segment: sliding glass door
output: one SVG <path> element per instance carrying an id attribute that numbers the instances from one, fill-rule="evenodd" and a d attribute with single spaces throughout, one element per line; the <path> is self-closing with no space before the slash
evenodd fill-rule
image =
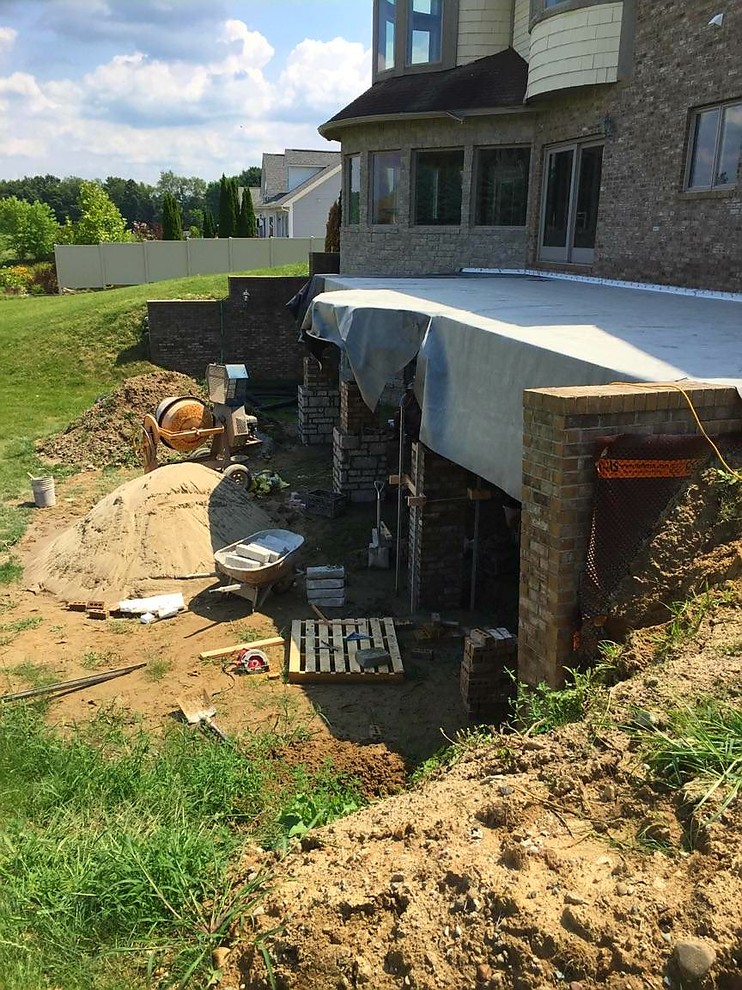
<path id="1" fill-rule="evenodd" d="M 593 261 L 598 216 L 603 144 L 574 144 L 547 150 L 546 157 L 539 256 L 541 260 L 589 264 Z"/>

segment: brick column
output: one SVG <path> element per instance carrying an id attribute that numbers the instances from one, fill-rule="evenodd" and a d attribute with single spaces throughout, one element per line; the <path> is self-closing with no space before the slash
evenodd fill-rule
<path id="1" fill-rule="evenodd" d="M 298 387 L 298 429 L 300 442 L 304 445 L 332 444 L 333 429 L 337 424 L 339 417 L 339 394 L 338 371 L 335 362 L 327 361 L 321 367 L 315 359 L 306 356 L 304 360 L 304 371 L 303 384 Z"/>
<path id="2" fill-rule="evenodd" d="M 413 608 L 458 609 L 462 606 L 464 540 L 466 535 L 467 489 L 471 476 L 465 469 L 436 454 L 419 442 L 412 442 L 412 479 L 416 494 L 426 496 L 426 505 L 412 507 L 410 514 L 410 539 L 409 558 Z"/>
<path id="3" fill-rule="evenodd" d="M 376 500 L 375 481 L 385 481 L 388 474 L 388 446 L 390 438 L 389 431 L 376 428 L 376 414 L 367 407 L 355 382 L 340 381 L 340 399 L 339 422 L 333 431 L 333 488 L 335 492 L 343 493 L 353 502 L 369 502 Z"/>
<path id="4" fill-rule="evenodd" d="M 596 448 L 599 438 L 627 433 L 697 435 L 697 427 L 684 396 L 676 390 L 660 384 L 653 388 L 636 388 L 629 385 L 525 390 L 524 394 L 523 497 L 521 528 L 518 670 L 520 679 L 533 685 L 543 681 L 556 688 L 563 682 L 565 666 L 571 665 L 573 635 L 578 626 L 578 592 L 589 537 L 594 489 Z M 682 382 L 709 436 L 738 432 L 742 429 L 742 402 L 735 388 Z"/>

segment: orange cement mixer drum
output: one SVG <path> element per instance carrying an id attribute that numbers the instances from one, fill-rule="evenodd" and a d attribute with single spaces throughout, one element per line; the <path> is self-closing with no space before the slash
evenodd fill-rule
<path id="1" fill-rule="evenodd" d="M 164 399 L 158 406 L 155 417 L 160 433 L 160 438 L 167 447 L 182 453 L 188 453 L 195 450 L 210 438 L 193 434 L 182 436 L 176 435 L 198 430 L 210 429 L 214 427 L 214 419 L 211 411 L 202 400 L 191 396 Z"/>

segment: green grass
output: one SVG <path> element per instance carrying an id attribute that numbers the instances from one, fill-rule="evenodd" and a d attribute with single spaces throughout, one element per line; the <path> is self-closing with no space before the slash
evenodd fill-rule
<path id="1" fill-rule="evenodd" d="M 87 651 L 83 656 L 81 660 L 81 666 L 88 670 L 95 670 L 107 667 L 111 667 L 121 660 L 121 656 L 113 651 L 107 651 L 103 652 L 97 651 Z"/>
<path id="2" fill-rule="evenodd" d="M 219 298 L 227 295 L 227 275 L 193 277 L 111 290 L 50 297 L 0 297 L 0 347 L 3 388 L 0 392 L 0 537 L 0 553 L 15 544 L 27 526 L 28 510 L 7 506 L 8 501 L 30 498 L 28 474 L 42 474 L 42 466 L 34 452 L 34 440 L 65 427 L 100 395 L 116 387 L 125 378 L 154 370 L 144 354 L 142 333 L 147 299 L 194 298 Z M 275 276 L 304 274 L 307 266 L 295 265 L 250 273 Z M 65 473 L 55 467 L 57 479 Z"/>
<path id="3" fill-rule="evenodd" d="M 719 606 L 736 604 L 738 600 L 737 592 L 733 589 L 720 588 L 706 591 L 685 601 L 675 602 L 668 606 L 671 617 L 654 640 L 655 655 L 658 660 L 667 660 L 697 634 L 703 621 L 712 614 Z"/>
<path id="4" fill-rule="evenodd" d="M 410 778 L 412 784 L 419 783 L 460 762 L 466 755 L 474 750 L 485 747 L 496 747 L 496 754 L 505 766 L 512 762 L 512 754 L 500 735 L 484 727 L 476 727 L 471 729 L 459 730 L 448 746 L 443 747 L 415 768 Z"/>
<path id="5" fill-rule="evenodd" d="M 130 730 L 110 711 L 63 739 L 54 733 L 32 707 L 0 706 L 0 968 L 3 990 L 106 990 L 148 987 L 154 970 L 171 974 L 161 986 L 207 986 L 211 977 L 210 951 L 227 937 L 233 924 L 256 907 L 267 882 L 263 877 L 244 885 L 234 873 L 241 845 L 250 838 L 272 848 L 363 803 L 354 781 L 339 776 L 329 764 L 318 773 L 282 768 L 268 740 L 259 734 L 234 746 L 222 745 L 202 733 L 174 725 L 157 744 L 141 729 Z"/>
<path id="6" fill-rule="evenodd" d="M 672 709 L 667 715 L 668 727 L 639 730 L 642 756 L 655 780 L 673 788 L 684 789 L 685 797 L 693 804 L 695 828 L 702 828 L 719 818 L 733 801 L 737 800 L 742 792 L 742 713 L 740 709 L 713 699 Z"/>

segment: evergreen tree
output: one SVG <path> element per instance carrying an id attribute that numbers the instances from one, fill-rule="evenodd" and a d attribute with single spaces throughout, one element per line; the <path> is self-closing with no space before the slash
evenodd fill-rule
<path id="1" fill-rule="evenodd" d="M 251 194 L 249 188 L 243 187 L 241 203 L 237 226 L 237 236 L 242 237 L 257 237 L 257 223 L 254 211 Z"/>
<path id="2" fill-rule="evenodd" d="M 237 236 L 237 229 L 240 212 L 240 207 L 238 189 L 235 178 L 227 179 L 231 204 L 231 208 L 234 214 L 234 222 L 232 230 L 232 236 Z"/>
<path id="3" fill-rule="evenodd" d="M 331 207 L 329 212 L 326 226 L 325 251 L 329 253 L 338 253 L 340 249 L 341 206 L 338 199 Z"/>
<path id="4" fill-rule="evenodd" d="M 166 192 L 163 197 L 162 223 L 163 229 L 163 240 L 183 240 L 183 231 L 182 217 L 179 205 L 172 193 Z"/>
<path id="5" fill-rule="evenodd" d="M 218 234 L 220 238 L 226 238 L 234 235 L 236 224 L 236 219 L 235 198 L 232 194 L 232 183 L 223 174 L 220 181 L 219 214 Z"/>
<path id="6" fill-rule="evenodd" d="M 203 236 L 205 238 L 215 238 L 217 233 L 213 215 L 209 207 L 206 207 L 204 211 Z"/>

